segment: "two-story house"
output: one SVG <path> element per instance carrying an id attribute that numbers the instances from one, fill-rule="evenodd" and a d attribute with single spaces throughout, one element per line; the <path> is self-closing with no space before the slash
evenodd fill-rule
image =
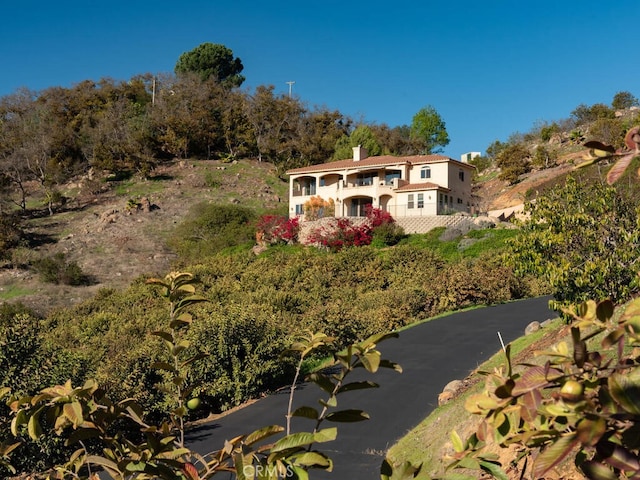
<path id="1" fill-rule="evenodd" d="M 326 201 L 334 201 L 336 217 L 355 217 L 364 216 L 367 205 L 387 211 L 395 218 L 418 216 L 440 215 L 457 212 L 470 212 L 472 205 L 471 181 L 475 166 L 440 155 L 421 155 L 398 157 L 388 155 L 368 157 L 365 149 L 359 146 L 353 149 L 353 158 L 289 170 L 290 185 L 289 192 L 289 217 L 304 215 L 304 205 L 313 197 L 319 197 Z"/>

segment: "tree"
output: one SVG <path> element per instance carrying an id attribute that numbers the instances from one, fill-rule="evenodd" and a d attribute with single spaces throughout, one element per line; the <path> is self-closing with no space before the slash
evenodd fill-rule
<path id="1" fill-rule="evenodd" d="M 508 181 L 511 185 L 518 182 L 520 176 L 530 171 L 529 158 L 530 160 L 530 154 L 527 148 L 521 143 L 516 143 L 512 144 L 508 144 L 500 150 L 496 158 L 496 164 L 501 170 L 500 179 Z"/>
<path id="2" fill-rule="evenodd" d="M 494 161 L 497 159 L 499 153 L 506 148 L 507 144 L 500 141 L 496 140 L 486 148 L 486 153 L 487 157 Z"/>
<path id="3" fill-rule="evenodd" d="M 191 51 L 183 53 L 179 58 L 174 69 L 176 74 L 182 74 L 193 73 L 198 75 L 202 81 L 212 78 L 223 85 L 230 88 L 234 87 L 238 87 L 244 82 L 245 77 L 240 74 L 244 68 L 240 58 L 234 58 L 233 53 L 230 49 L 221 44 L 203 43 Z"/>
<path id="4" fill-rule="evenodd" d="M 615 118 L 615 112 L 607 105 L 599 103 L 589 106 L 582 104 L 577 107 L 571 112 L 571 116 L 575 119 L 578 125 L 583 125 L 594 121 L 600 118 Z"/>
<path id="5" fill-rule="evenodd" d="M 616 110 L 622 110 L 627 109 L 633 106 L 638 106 L 639 104 L 638 99 L 628 91 L 622 91 L 616 93 L 613 98 L 612 107 Z"/>
<path id="6" fill-rule="evenodd" d="M 411 138 L 419 141 L 422 154 L 440 153 L 445 146 L 449 144 L 450 140 L 446 128 L 445 123 L 434 107 L 428 105 L 415 114 L 412 120 L 411 129 Z"/>
<path id="7" fill-rule="evenodd" d="M 385 124 L 379 125 L 370 125 L 372 131 L 382 148 L 382 153 L 385 154 L 401 156 L 414 155 L 420 152 L 420 142 L 411 138 L 411 128 L 407 125 L 398 126 L 391 128 Z"/>
<path id="8" fill-rule="evenodd" d="M 302 105 L 297 99 L 284 96 L 274 96 L 274 85 L 256 87 L 254 95 L 249 98 L 245 105 L 245 115 L 252 128 L 259 161 L 265 159 L 272 162 L 281 170 L 285 169 L 294 154 L 294 143 L 298 136 L 299 120 L 304 115 L 304 109 Z"/>
<path id="9" fill-rule="evenodd" d="M 380 155 L 383 152 L 381 146 L 371 128 L 366 125 L 360 125 L 352 131 L 350 135 L 344 135 L 336 141 L 334 155 L 333 157 L 335 160 L 348 159 L 353 157 L 353 152 L 352 148 L 359 145 L 365 148 L 368 154 L 372 156 Z"/>

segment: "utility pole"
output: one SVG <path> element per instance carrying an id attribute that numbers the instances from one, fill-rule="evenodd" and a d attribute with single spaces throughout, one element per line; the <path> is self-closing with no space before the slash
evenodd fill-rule
<path id="1" fill-rule="evenodd" d="M 291 98 L 292 94 L 292 85 L 295 84 L 295 81 L 289 81 L 284 83 L 287 83 L 289 86 L 289 98 Z"/>

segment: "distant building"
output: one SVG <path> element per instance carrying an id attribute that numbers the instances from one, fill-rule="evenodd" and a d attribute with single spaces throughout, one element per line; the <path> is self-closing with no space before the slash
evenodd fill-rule
<path id="1" fill-rule="evenodd" d="M 440 155 L 421 155 L 398 157 L 389 155 L 368 157 L 366 150 L 359 146 L 354 148 L 353 158 L 289 170 L 290 183 L 289 196 L 289 217 L 303 216 L 305 203 L 317 197 L 334 204 L 334 217 L 363 217 L 368 206 L 388 211 L 394 218 L 421 216 L 440 215 L 458 212 L 470 212 L 472 204 L 471 183 L 475 169 L 473 165 Z"/>
<path id="2" fill-rule="evenodd" d="M 465 163 L 468 163 L 473 159 L 477 157 L 481 156 L 481 152 L 467 152 L 469 153 L 462 154 L 461 157 L 461 161 Z"/>

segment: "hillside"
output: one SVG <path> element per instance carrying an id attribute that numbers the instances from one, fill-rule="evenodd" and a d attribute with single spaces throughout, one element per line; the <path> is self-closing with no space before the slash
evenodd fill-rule
<path id="1" fill-rule="evenodd" d="M 21 249 L 14 256 L 24 264 L 58 253 L 65 253 L 67 261 L 75 261 L 90 280 L 87 286 L 56 285 L 42 282 L 33 269 L 16 268 L 8 261 L 0 271 L 0 300 L 17 300 L 42 313 L 52 308 L 69 306 L 91 297 L 100 289 L 105 287 L 122 288 L 130 284 L 133 279 L 144 273 L 163 274 L 170 270 L 177 257 L 166 245 L 166 237 L 186 216 L 191 207 L 202 202 L 227 204 L 232 203 L 286 214 L 288 183 L 277 176 L 276 168 L 270 163 L 244 159 L 230 163 L 217 160 L 180 161 L 160 166 L 147 181 L 134 177 L 107 181 L 86 176 L 64 185 L 60 191 L 71 200 L 51 216 L 34 202 L 31 216 L 26 223 L 26 230 L 31 244 L 29 249 Z M 495 214 L 517 208 L 525 201 L 566 176 L 585 152 L 581 147 L 573 145 L 568 151 L 561 155 L 555 167 L 528 172 L 515 186 L 498 179 L 498 172 L 495 168 L 484 172 L 476 182 L 475 191 L 481 209 Z"/>
<path id="2" fill-rule="evenodd" d="M 27 221 L 27 232 L 34 248 L 22 253 L 32 259 L 63 252 L 68 260 L 77 262 L 90 281 L 89 286 L 71 286 L 43 283 L 32 269 L 12 268 L 8 265 L 0 271 L 0 299 L 9 300 L 14 298 L 42 313 L 50 308 L 69 306 L 92 296 L 98 289 L 106 287 L 122 288 L 130 284 L 133 279 L 144 273 L 165 274 L 176 257 L 167 247 L 165 241 L 167 234 L 184 219 L 190 207 L 200 202 L 234 203 L 285 212 L 287 184 L 277 177 L 273 165 L 249 160 L 239 162 L 225 163 L 218 161 L 184 161 L 159 168 L 148 181 L 131 179 L 99 183 L 99 190 L 90 192 L 96 181 L 87 177 L 65 185 L 62 192 L 75 199 L 51 217 L 44 210 Z M 142 204 L 145 197 L 149 202 L 150 210 L 128 208 L 134 201 Z"/>

